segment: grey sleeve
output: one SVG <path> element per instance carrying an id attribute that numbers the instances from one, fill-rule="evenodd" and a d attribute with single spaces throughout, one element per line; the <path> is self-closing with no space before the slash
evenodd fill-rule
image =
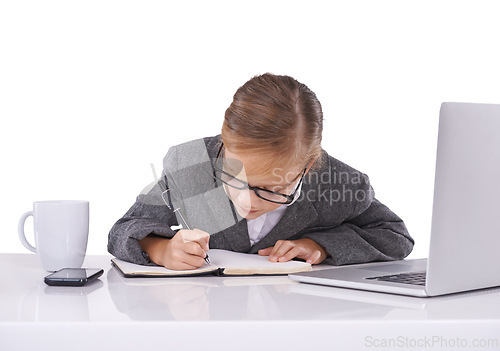
<path id="1" fill-rule="evenodd" d="M 387 207 L 374 198 L 368 207 L 354 217 L 333 228 L 327 230 L 309 233 L 303 236 L 312 239 L 325 248 L 329 257 L 323 263 L 335 265 L 342 265 L 378 261 L 399 260 L 407 256 L 413 249 L 414 241 L 410 236 L 405 225 L 402 220 Z"/>
<path id="2" fill-rule="evenodd" d="M 178 224 L 174 213 L 166 206 L 161 197 L 161 191 L 160 187 L 157 183 L 146 195 L 142 194 L 138 196 L 136 201 L 123 217 L 116 222 L 111 229 L 108 236 L 108 250 L 111 254 L 120 259 L 138 264 L 149 265 L 154 264 L 144 257 L 139 241 L 150 234 L 161 236 L 166 238 L 170 238 L 174 236 L 176 232 L 169 227 Z"/>
<path id="3" fill-rule="evenodd" d="M 332 177 L 333 181 L 326 185 L 326 189 L 336 191 L 343 194 L 339 201 L 332 203 L 324 201 L 317 201 L 316 206 L 322 225 L 316 229 L 312 227 L 303 237 L 308 237 L 324 247 L 329 257 L 324 262 L 328 264 L 339 265 L 403 259 L 412 251 L 414 242 L 402 220 L 386 206 L 379 202 L 376 198 L 368 176 L 330 157 L 328 166 L 333 171 L 338 170 L 338 174 L 347 176 L 338 178 Z"/>

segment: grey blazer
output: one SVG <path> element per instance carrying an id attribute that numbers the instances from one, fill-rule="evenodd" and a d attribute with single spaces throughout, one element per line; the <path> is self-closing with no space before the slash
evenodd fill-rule
<path id="1" fill-rule="evenodd" d="M 375 198 L 367 176 L 323 152 L 321 165 L 305 176 L 300 196 L 297 201 L 287 208 L 283 217 L 277 224 L 262 240 L 251 247 L 246 220 L 238 215 L 222 188 L 213 177 L 213 163 L 206 161 L 215 158 L 220 145 L 220 135 L 197 140 L 170 148 L 165 158 L 162 178 L 169 186 L 173 184 L 185 196 L 173 205 L 182 209 L 191 228 L 198 228 L 210 233 L 209 247 L 248 253 L 256 253 L 261 249 L 272 246 L 279 240 L 291 240 L 310 238 L 325 248 L 328 256 L 324 263 L 336 265 L 403 259 L 412 251 L 414 242 L 400 218 Z M 108 239 L 108 251 L 117 258 L 140 264 L 152 264 L 142 252 L 138 241 L 149 235 L 171 238 L 177 232 L 170 227 L 179 224 L 175 213 L 165 205 L 161 181 L 137 197 L 136 201 L 123 217 L 117 221 L 111 229 Z"/>

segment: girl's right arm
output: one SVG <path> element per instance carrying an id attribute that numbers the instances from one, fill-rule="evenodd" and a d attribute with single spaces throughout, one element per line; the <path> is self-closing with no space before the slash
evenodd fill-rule
<path id="1" fill-rule="evenodd" d="M 114 256 L 122 260 L 143 265 L 153 265 L 153 263 L 144 256 L 140 243 L 145 238 L 155 236 L 165 239 L 172 239 L 177 233 L 170 227 L 178 224 L 175 214 L 166 206 L 162 198 L 162 192 L 163 188 L 157 183 L 153 188 L 146 193 L 138 196 L 136 201 L 124 215 L 112 227 L 108 235 L 108 251 Z"/>
<path id="2" fill-rule="evenodd" d="M 209 234 L 203 231 L 197 229 L 191 230 L 184 229 L 177 232 L 172 239 L 168 239 L 154 236 L 148 236 L 139 241 L 141 247 L 148 255 L 150 260 L 157 264 L 173 270 L 188 270 L 195 269 L 201 266 L 205 263 L 204 259 L 209 248 Z"/>

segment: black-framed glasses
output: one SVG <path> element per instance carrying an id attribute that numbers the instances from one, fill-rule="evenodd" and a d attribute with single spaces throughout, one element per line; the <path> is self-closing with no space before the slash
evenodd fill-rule
<path id="1" fill-rule="evenodd" d="M 220 167 L 218 165 L 218 161 L 222 153 L 223 147 L 223 143 L 221 143 L 214 166 L 215 177 L 223 183 L 233 188 L 240 190 L 248 189 L 253 191 L 259 198 L 269 202 L 280 204 L 291 204 L 298 195 L 298 190 L 302 183 L 307 170 L 307 167 L 302 171 L 300 179 L 290 195 L 285 194 L 258 187 L 253 187 L 229 173 L 225 171 Z"/>

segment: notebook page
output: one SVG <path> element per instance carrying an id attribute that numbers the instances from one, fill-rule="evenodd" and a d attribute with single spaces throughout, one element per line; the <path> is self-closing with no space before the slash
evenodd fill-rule
<path id="1" fill-rule="evenodd" d="M 267 256 L 261 256 L 257 254 L 246 254 L 223 250 L 213 249 L 207 252 L 213 265 L 224 268 L 224 274 L 235 275 L 266 274 L 286 274 L 304 271 L 308 271 L 312 270 L 311 265 L 308 263 L 298 261 L 278 262 L 270 262 Z"/>

